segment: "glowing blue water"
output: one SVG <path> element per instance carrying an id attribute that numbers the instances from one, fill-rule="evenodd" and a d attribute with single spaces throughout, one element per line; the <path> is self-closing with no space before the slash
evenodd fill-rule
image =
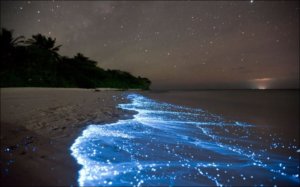
<path id="1" fill-rule="evenodd" d="M 286 145 L 276 135 L 260 131 L 257 127 L 244 123 L 232 121 L 227 121 L 218 116 L 211 114 L 200 109 L 194 109 L 158 102 L 136 94 L 129 94 L 128 98 L 131 102 L 127 104 L 119 104 L 120 108 L 138 112 L 133 119 L 121 120 L 115 123 L 103 125 L 89 125 L 71 147 L 72 154 L 83 168 L 79 171 L 79 185 L 90 186 L 117 185 L 122 186 L 157 185 L 244 185 L 299 185 L 299 157 L 296 146 L 291 143 Z"/>

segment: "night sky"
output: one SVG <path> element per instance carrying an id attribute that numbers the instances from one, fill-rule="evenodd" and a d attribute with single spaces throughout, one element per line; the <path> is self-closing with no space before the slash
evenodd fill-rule
<path id="1" fill-rule="evenodd" d="M 118 69 L 149 78 L 152 82 L 152 89 L 192 89 L 215 88 L 299 88 L 299 3 L 295 1 L 252 1 L 199 1 L 187 2 L 181 1 L 169 2 L 157 1 L 149 2 L 109 1 L 105 2 L 95 1 L 84 2 L 80 1 L 27 1 L 1 2 L 1 27 L 14 30 L 15 36 L 23 35 L 27 38 L 34 34 L 40 33 L 57 39 L 57 44 L 62 44 L 60 54 L 70 56 L 80 52 L 94 60 L 98 61 L 98 66 L 107 69 Z"/>

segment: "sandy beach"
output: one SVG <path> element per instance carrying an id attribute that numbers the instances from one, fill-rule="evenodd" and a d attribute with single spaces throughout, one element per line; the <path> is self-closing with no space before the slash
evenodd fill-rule
<path id="1" fill-rule="evenodd" d="M 73 185 L 77 185 L 77 175 L 79 168 L 75 160 L 70 154 L 70 147 L 76 138 L 88 124 L 96 123 L 100 124 L 115 121 L 127 115 L 116 107 L 117 104 L 123 101 L 121 96 L 123 92 L 110 90 L 101 91 L 101 90 L 96 91 L 92 89 L 75 89 L 53 88 L 1 88 L 1 185 L 48 185 L 52 186 Z"/>
<path id="2" fill-rule="evenodd" d="M 105 89 L 27 88 L 3 88 L 1 92 L 1 185 L 7 186 L 12 185 L 61 186 L 78 185 L 79 180 L 86 185 L 103 184 L 126 185 L 135 180 L 127 176 L 119 176 L 130 181 L 119 180 L 115 175 L 107 176 L 108 181 L 101 178 L 101 164 L 118 167 L 118 163 L 125 166 L 110 172 L 118 173 L 124 169 L 134 177 L 140 172 L 149 172 L 149 175 L 142 176 L 136 181 L 159 182 L 161 177 L 179 176 L 176 184 L 205 184 L 209 185 L 220 184 L 216 180 L 198 172 L 199 167 L 204 170 L 215 165 L 204 165 L 211 162 L 211 158 L 217 163 L 227 162 L 228 155 L 234 155 L 228 163 L 232 164 L 236 161 L 237 167 L 224 165 L 224 171 L 231 170 L 231 175 L 239 177 L 240 160 L 251 165 L 257 164 L 257 160 L 240 152 L 234 152 L 236 145 L 245 152 L 249 151 L 253 154 L 260 155 L 261 163 L 270 164 L 270 170 L 267 168 L 260 173 L 255 171 L 262 168 L 244 168 L 248 173 L 245 178 L 240 178 L 234 181 L 235 185 L 250 184 L 256 184 L 252 177 L 257 178 L 267 184 L 288 184 L 293 185 L 299 183 L 294 172 L 297 165 L 299 138 L 298 128 L 299 120 L 298 91 L 283 91 L 255 92 L 251 91 L 219 92 L 145 92 L 141 94 L 130 94 L 139 91 L 129 92 Z M 173 159 L 172 166 L 174 171 L 188 171 L 187 175 L 172 173 L 167 171 L 155 172 L 155 178 L 152 171 L 165 168 L 146 164 L 149 163 L 171 164 L 166 159 Z M 141 165 L 145 160 L 145 170 L 135 170 L 135 159 L 130 163 L 127 158 L 139 158 Z M 278 165 L 282 168 L 293 171 L 282 176 L 272 172 Z M 239 144 L 223 141 L 221 148 L 218 143 L 223 137 L 230 137 Z M 219 121 L 216 126 L 198 126 L 197 122 L 213 122 Z M 216 145 L 211 147 L 193 147 L 197 139 L 201 140 L 199 145 Z M 248 143 L 242 137 L 246 134 L 253 143 L 253 147 L 247 147 Z M 228 177 L 225 173 L 219 178 L 221 182 L 226 184 Z M 98 161 L 91 163 L 89 159 L 78 164 L 79 158 L 89 158 Z M 176 146 L 168 151 L 164 149 L 166 145 L 172 146 L 177 141 Z M 279 180 L 269 181 L 269 174 L 273 175 Z M 95 176 L 95 181 L 89 181 L 89 174 Z M 220 115 L 232 121 L 227 121 L 212 114 Z M 110 126 L 100 126 L 107 123 L 116 123 Z M 254 128 L 246 126 L 248 123 L 254 124 Z M 255 147 L 257 137 L 262 138 Z M 79 170 L 88 175 L 78 175 Z M 116 107 L 119 103 L 128 103 L 120 105 L 121 109 Z M 196 174 L 189 169 L 194 166 Z M 219 126 L 221 122 L 230 126 Z M 219 140 L 208 138 L 218 136 Z M 127 119 L 120 122 L 116 124 L 119 119 Z M 170 105 L 164 102 L 172 103 L 178 105 Z M 130 105 L 131 101 L 138 105 Z M 190 127 L 188 123 L 196 123 Z M 198 108 L 205 109 L 202 113 Z M 287 180 L 286 175 L 292 176 Z M 167 155 L 163 159 L 160 155 Z M 211 175 L 218 176 L 218 172 Z M 192 179 L 196 183 L 189 183 Z M 237 123 L 233 120 L 246 123 Z M 196 178 L 187 178 L 192 175 Z M 111 163 L 111 159 L 117 164 Z M 76 159 L 73 157 L 75 151 Z M 246 178 L 250 180 L 245 183 Z M 163 183 L 152 183 L 158 185 Z M 185 150 L 185 146 L 190 149 Z M 89 124 L 98 124 L 94 126 Z"/>

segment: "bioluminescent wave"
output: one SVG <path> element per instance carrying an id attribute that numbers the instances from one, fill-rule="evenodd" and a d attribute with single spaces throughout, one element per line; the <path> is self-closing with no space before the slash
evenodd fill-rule
<path id="1" fill-rule="evenodd" d="M 138 186 L 143 185 L 150 186 L 169 185 L 174 186 L 179 185 L 183 186 L 217 185 L 299 185 L 299 156 L 297 152 L 298 148 L 296 141 L 284 144 L 282 140 L 274 134 L 264 131 L 254 125 L 238 122 L 225 120 L 220 117 L 199 109 L 188 108 L 154 101 L 143 96 L 135 94 L 128 94 L 129 104 L 119 104 L 120 108 L 137 112 L 133 119 L 121 120 L 115 123 L 100 125 L 89 125 L 71 147 L 72 154 L 82 166 L 78 181 L 80 186 L 108 186 L 112 185 L 123 186 Z"/>

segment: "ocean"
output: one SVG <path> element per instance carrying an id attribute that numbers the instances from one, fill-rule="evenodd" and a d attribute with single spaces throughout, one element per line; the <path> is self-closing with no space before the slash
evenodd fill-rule
<path id="1" fill-rule="evenodd" d="M 106 124 L 90 124 L 75 141 L 71 148 L 72 155 L 82 167 L 79 172 L 78 184 L 85 186 L 128 186 L 154 186 L 167 185 L 171 186 L 228 185 L 299 185 L 299 133 L 299 91 L 254 91 L 180 91 L 129 93 L 124 93 L 123 97 L 128 99 L 128 103 L 119 104 L 118 108 L 137 112 L 131 119 L 120 120 L 116 123 Z"/>

